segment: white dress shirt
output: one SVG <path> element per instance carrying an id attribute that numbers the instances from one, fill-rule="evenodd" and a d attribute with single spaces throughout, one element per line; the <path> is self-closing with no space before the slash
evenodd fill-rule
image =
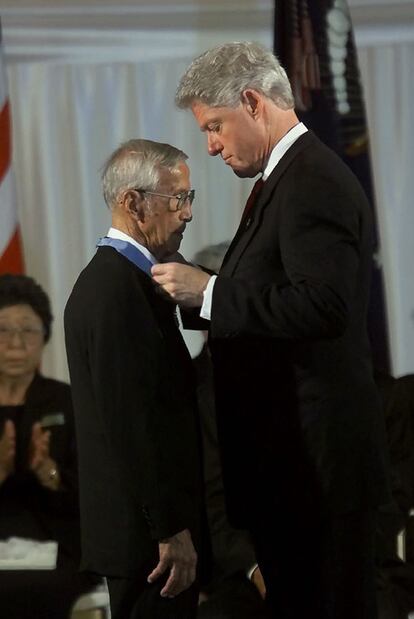
<path id="1" fill-rule="evenodd" d="M 128 242 L 132 244 L 153 264 L 158 264 L 158 260 L 151 254 L 147 248 L 143 246 L 134 239 L 127 234 L 113 227 L 111 227 L 107 233 L 107 237 L 116 239 Z"/>
<path id="2" fill-rule="evenodd" d="M 306 127 L 303 123 L 300 122 L 289 130 L 275 146 L 272 151 L 262 177 L 265 182 L 281 159 L 289 149 L 300 136 L 308 131 Z M 213 292 L 215 281 L 217 276 L 212 275 L 203 293 L 203 302 L 200 313 L 200 316 L 205 319 L 210 320 L 211 318 L 211 309 Z"/>

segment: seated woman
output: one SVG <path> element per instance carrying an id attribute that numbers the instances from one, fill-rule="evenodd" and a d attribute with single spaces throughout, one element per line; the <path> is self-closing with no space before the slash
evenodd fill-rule
<path id="1" fill-rule="evenodd" d="M 77 493 L 77 471 L 74 429 L 70 389 L 67 384 L 42 376 L 39 370 L 43 349 L 50 337 L 52 317 L 48 296 L 32 278 L 24 276 L 4 275 L 0 277 L 0 542 L 15 537 L 42 541 L 53 540 L 58 543 L 57 567 L 53 570 L 25 569 L 11 570 L 3 569 L 0 560 L 0 608 L 2 617 L 24 619 L 68 619 L 74 599 L 94 586 L 89 577 L 78 573 L 79 547 L 79 523 Z"/>

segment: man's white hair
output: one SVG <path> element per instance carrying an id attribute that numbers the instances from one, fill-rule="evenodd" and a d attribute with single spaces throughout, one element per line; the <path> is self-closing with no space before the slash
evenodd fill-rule
<path id="1" fill-rule="evenodd" d="M 160 181 L 160 173 L 162 169 L 173 170 L 182 162 L 188 159 L 185 153 L 171 145 L 143 139 L 131 139 L 118 147 L 110 156 L 103 167 L 102 176 L 103 193 L 105 201 L 109 208 L 113 208 L 120 193 L 129 189 L 137 188 L 150 191 L 156 191 Z"/>
<path id="2" fill-rule="evenodd" d="M 272 52 L 261 45 L 253 42 L 234 42 L 219 45 L 205 52 L 193 60 L 180 80 L 175 99 L 177 106 L 184 109 L 190 107 L 194 101 L 199 101 L 211 107 L 237 107 L 241 101 L 243 91 L 249 88 L 255 89 L 270 99 L 282 109 L 286 110 L 294 108 L 294 100 L 289 80 L 284 69 Z"/>

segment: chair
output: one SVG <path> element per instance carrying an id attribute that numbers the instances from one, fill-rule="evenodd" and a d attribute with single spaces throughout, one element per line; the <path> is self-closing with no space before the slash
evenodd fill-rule
<path id="1" fill-rule="evenodd" d="M 91 592 L 83 595 L 77 600 L 72 609 L 70 619 L 111 619 L 109 600 L 109 595 L 106 583 L 105 581 Z"/>

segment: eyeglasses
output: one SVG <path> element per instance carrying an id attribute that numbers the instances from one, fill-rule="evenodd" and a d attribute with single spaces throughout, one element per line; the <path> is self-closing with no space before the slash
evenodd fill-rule
<path id="1" fill-rule="evenodd" d="M 31 326 L 19 327 L 14 327 L 6 325 L 0 325 L 0 344 L 9 344 L 17 333 L 21 339 L 26 344 L 34 344 L 39 341 L 40 337 L 44 335 L 44 329 L 40 327 Z"/>
<path id="2" fill-rule="evenodd" d="M 188 191 L 182 192 L 176 195 L 172 195 L 154 192 L 136 188 L 135 190 L 145 195 L 145 194 L 168 198 L 177 200 L 177 204 L 175 209 L 169 209 L 173 211 L 181 211 L 188 201 L 191 207 L 195 197 L 195 191 L 196 190 L 192 189 Z"/>

